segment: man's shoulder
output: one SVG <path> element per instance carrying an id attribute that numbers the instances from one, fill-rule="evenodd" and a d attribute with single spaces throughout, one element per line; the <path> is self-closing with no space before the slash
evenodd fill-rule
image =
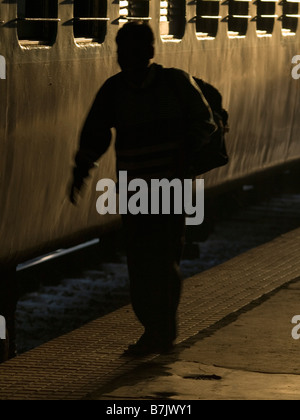
<path id="1" fill-rule="evenodd" d="M 181 69 L 173 67 L 163 67 L 164 71 L 170 75 L 179 79 L 188 80 L 190 80 L 192 77 L 189 73 Z"/>
<path id="2" fill-rule="evenodd" d="M 105 89 L 114 88 L 119 82 L 120 84 L 121 76 L 121 72 L 119 72 L 112 76 L 107 79 L 101 87 L 102 90 L 102 88 Z"/>
<path id="3" fill-rule="evenodd" d="M 189 91 L 194 92 L 195 90 L 199 91 L 199 88 L 192 76 L 192 75 L 187 72 L 183 70 L 178 68 L 173 67 L 171 68 L 164 68 L 165 74 L 169 81 L 175 85 L 182 91 Z"/>
<path id="4" fill-rule="evenodd" d="M 96 97 L 96 100 L 102 100 L 102 101 L 114 96 L 116 91 L 118 90 L 118 87 L 120 83 L 119 81 L 120 79 L 120 73 L 118 73 L 110 77 L 102 84 L 98 90 Z"/>

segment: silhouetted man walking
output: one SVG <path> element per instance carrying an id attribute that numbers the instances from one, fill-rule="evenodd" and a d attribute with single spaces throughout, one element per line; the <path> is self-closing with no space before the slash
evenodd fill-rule
<path id="1" fill-rule="evenodd" d="M 183 179 L 188 165 L 188 154 L 193 141 L 204 143 L 215 127 L 212 121 L 210 110 L 201 92 L 196 86 L 189 75 L 179 69 L 166 69 L 159 65 L 150 62 L 154 55 L 154 34 L 148 25 L 135 22 L 124 25 L 117 34 L 118 61 L 122 71 L 107 80 L 98 92 L 81 134 L 80 147 L 75 160 L 74 179 L 70 196 L 71 202 L 76 202 L 76 196 L 94 163 L 107 149 L 111 140 L 111 128 L 115 126 L 117 133 L 116 143 L 117 171 L 127 171 L 128 181 L 138 178 L 144 180 L 149 184 L 154 179 Z M 136 344 L 129 346 L 128 352 L 140 355 L 152 352 L 161 352 L 169 350 L 172 346 L 177 334 L 176 314 L 180 298 L 181 280 L 179 265 L 184 243 L 185 217 L 184 211 L 177 215 L 171 205 L 171 214 L 163 214 L 161 208 L 159 214 L 128 214 L 122 216 L 127 243 L 127 255 L 132 305 L 136 315 L 145 328 L 145 332 Z"/>

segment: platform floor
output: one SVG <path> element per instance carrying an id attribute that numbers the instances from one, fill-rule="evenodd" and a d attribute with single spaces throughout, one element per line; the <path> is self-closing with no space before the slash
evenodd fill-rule
<path id="1" fill-rule="evenodd" d="M 174 399 L 279 399 L 300 399 L 300 371 L 297 358 L 300 342 L 291 338 L 292 327 L 291 320 L 294 315 L 300 315 L 300 229 L 296 229 L 268 243 L 247 252 L 219 266 L 185 280 L 182 299 L 179 310 L 179 336 L 177 346 L 171 354 L 158 357 L 154 355 L 139 359 L 122 356 L 124 349 L 141 335 L 142 330 L 133 313 L 130 306 L 126 306 L 79 329 L 43 345 L 0 366 L 0 399 L 155 399 L 163 398 Z"/>

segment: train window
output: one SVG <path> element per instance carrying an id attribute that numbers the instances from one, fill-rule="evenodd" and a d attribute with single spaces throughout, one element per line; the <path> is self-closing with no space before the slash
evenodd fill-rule
<path id="1" fill-rule="evenodd" d="M 58 7 L 57 0 L 17 0 L 17 15 L 18 13 L 17 26 L 18 37 L 22 44 L 22 42 L 45 44 L 53 44 L 55 41 L 57 33 L 58 15 Z"/>
<path id="2" fill-rule="evenodd" d="M 186 19 L 186 4 L 185 0 L 170 0 L 166 1 L 160 1 L 160 30 L 161 38 L 166 41 L 178 41 L 182 39 L 184 35 L 185 31 Z"/>
<path id="3" fill-rule="evenodd" d="M 119 24 L 123 24 L 129 21 L 137 20 L 144 21 L 148 21 L 152 19 L 149 16 L 149 0 L 120 0 L 119 5 L 120 9 L 120 13 Z"/>
<path id="4" fill-rule="evenodd" d="M 256 3 L 257 8 L 256 25 L 256 31 L 258 37 L 263 37 L 272 36 L 273 31 L 275 22 L 275 18 L 277 18 L 276 11 L 276 2 L 267 0 L 257 0 Z"/>
<path id="5" fill-rule="evenodd" d="M 228 15 L 226 19 L 228 23 L 228 34 L 229 38 L 241 38 L 245 37 L 247 32 L 248 26 L 248 22 L 251 17 L 249 14 L 249 1 L 241 0 L 228 0 Z"/>
<path id="6" fill-rule="evenodd" d="M 107 0 L 74 0 L 74 37 L 76 38 L 76 42 L 93 42 L 100 43 L 104 42 L 106 36 L 107 28 L 107 21 L 109 20 L 107 17 Z"/>
<path id="7" fill-rule="evenodd" d="M 282 35 L 285 36 L 294 36 L 296 33 L 298 25 L 298 18 L 300 17 L 299 10 L 299 4 L 300 0 L 297 1 L 293 0 L 294 1 L 287 0 L 283 0 L 281 1 L 282 11 L 282 17 L 281 15 L 280 19 L 282 22 Z"/>
<path id="8" fill-rule="evenodd" d="M 220 1 L 202 0 L 197 0 L 196 7 L 196 34 L 198 39 L 214 39 L 216 36 L 218 31 L 219 21 L 221 18 L 220 13 Z"/>

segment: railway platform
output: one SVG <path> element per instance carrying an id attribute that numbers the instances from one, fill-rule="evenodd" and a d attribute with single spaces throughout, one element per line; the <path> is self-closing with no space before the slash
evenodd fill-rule
<path id="1" fill-rule="evenodd" d="M 250 250 L 224 263 L 185 280 L 182 299 L 179 310 L 179 336 L 175 348 L 168 354 L 136 358 L 123 355 L 124 350 L 141 335 L 142 330 L 129 305 L 125 306 L 74 331 L 51 341 L 1 365 L 0 370 L 0 400 L 111 400 L 111 405 L 121 400 L 165 400 L 207 400 L 300 399 L 300 374 L 298 328 L 299 321 L 292 323 L 294 317 L 300 314 L 300 227 L 256 248 Z"/>

